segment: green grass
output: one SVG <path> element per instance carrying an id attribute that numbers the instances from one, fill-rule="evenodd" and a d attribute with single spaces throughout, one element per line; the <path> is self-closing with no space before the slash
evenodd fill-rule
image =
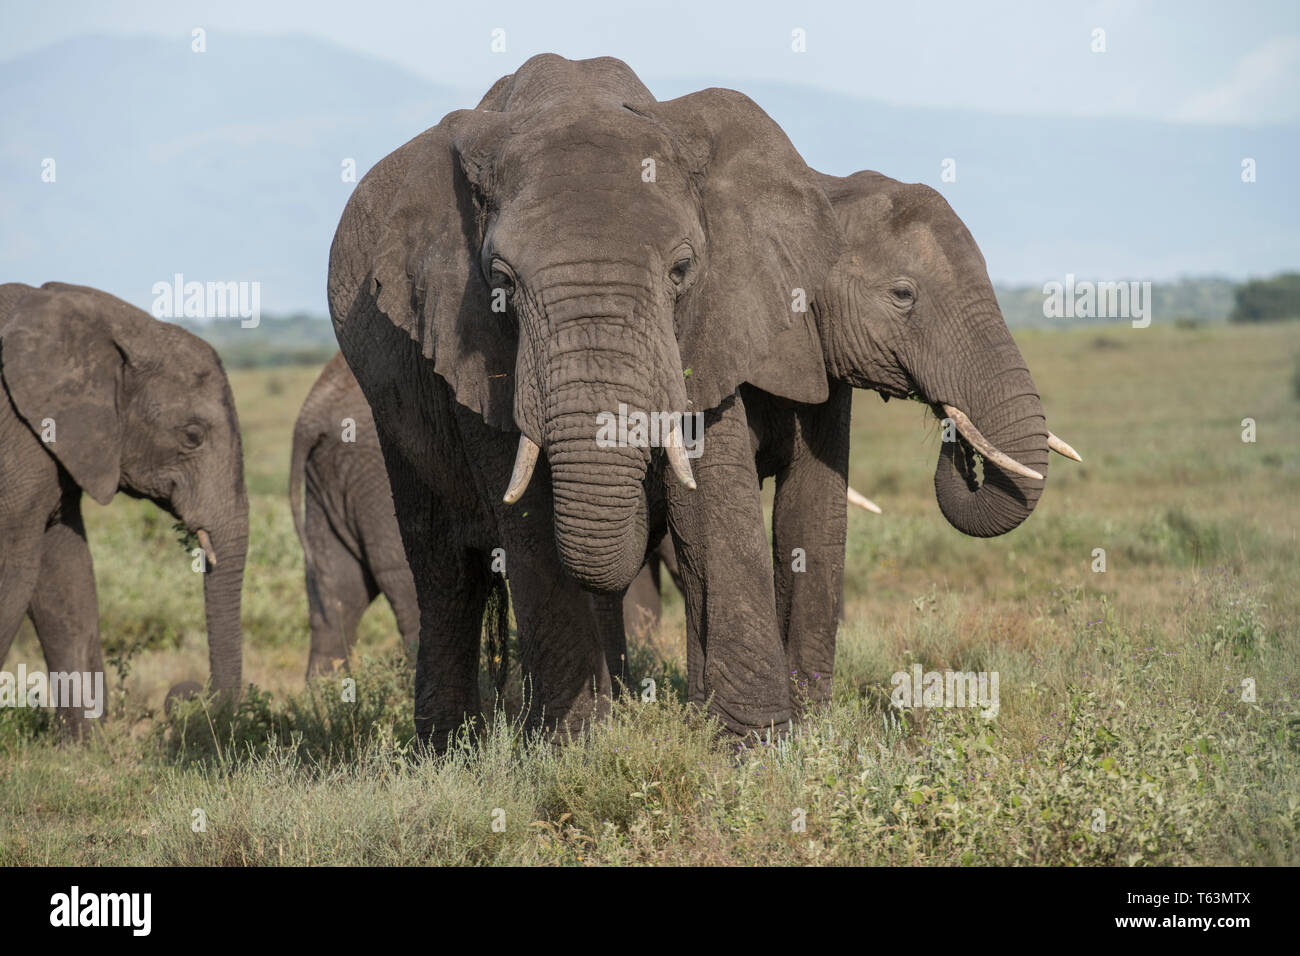
<path id="1" fill-rule="evenodd" d="M 355 703 L 343 700 L 338 678 L 304 686 L 307 634 L 301 559 L 284 496 L 291 423 L 316 369 L 249 370 L 232 373 L 244 431 L 254 528 L 245 600 L 246 676 L 260 688 L 231 713 L 212 713 L 195 701 L 163 718 L 160 700 L 172 682 L 206 676 L 201 590 L 168 519 L 140 501 L 86 506 L 110 666 L 111 720 L 86 746 L 61 745 L 42 711 L 0 710 L 0 864 L 484 863 L 609 864 L 1300 864 L 1300 603 L 1300 398 L 1294 383 L 1300 323 L 1273 326 L 1081 330 L 1017 334 L 1054 429 L 1083 453 L 1084 465 L 1054 458 L 1040 509 L 1017 531 L 996 540 L 965 539 L 943 523 L 931 491 L 938 435 L 917 406 L 858 394 L 851 481 L 885 508 L 883 517 L 850 514 L 846 596 L 833 703 L 809 715 L 789 738 L 739 752 L 716 743 L 715 728 L 680 703 L 684 658 L 681 601 L 670 599 L 662 626 L 633 652 L 634 670 L 658 679 L 659 701 L 625 703 L 579 738 L 557 746 L 517 726 L 517 673 L 503 710 L 439 761 L 412 752 L 410 684 L 389 610 L 381 600 L 362 623 Z M 990 721 L 967 709 L 893 709 L 890 676 L 912 667 L 999 672 L 1000 712 Z M 40 664 L 39 648 L 25 630 L 4 667 Z M 1241 419 L 1255 419 L 1258 441 L 1243 444 Z M 1106 549 L 1106 573 L 1092 572 L 1094 548 Z"/>

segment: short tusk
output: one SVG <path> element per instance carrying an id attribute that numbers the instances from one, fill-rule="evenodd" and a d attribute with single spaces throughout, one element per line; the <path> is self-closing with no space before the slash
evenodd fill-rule
<path id="1" fill-rule="evenodd" d="M 664 444 L 669 462 L 675 475 L 681 484 L 687 488 L 693 490 L 697 487 L 683 443 L 680 426 L 674 426 L 665 439 Z"/>
<path id="2" fill-rule="evenodd" d="M 517 502 L 527 488 L 532 476 L 541 448 L 526 435 L 521 434 L 513 470 L 508 488 L 502 500 L 508 505 Z"/>
<path id="3" fill-rule="evenodd" d="M 849 504 L 855 505 L 875 514 L 881 514 L 882 512 L 880 507 L 850 486 L 847 489 L 847 500 Z"/>
<path id="4" fill-rule="evenodd" d="M 205 529 L 198 529 L 196 534 L 199 543 L 204 553 L 207 567 L 214 568 L 217 566 L 217 557 L 213 548 L 210 537 Z"/>
<path id="5" fill-rule="evenodd" d="M 1048 436 L 1048 448 L 1063 456 L 1078 462 L 1082 462 L 1081 456 L 1071 446 L 1049 431 Z"/>
<path id="6" fill-rule="evenodd" d="M 983 458 L 1005 471 L 1036 480 L 1043 480 L 1043 475 L 1019 463 L 1000 451 L 987 440 L 960 409 L 945 403 L 941 406 L 950 419 L 951 418 L 960 434 L 966 439 Z"/>

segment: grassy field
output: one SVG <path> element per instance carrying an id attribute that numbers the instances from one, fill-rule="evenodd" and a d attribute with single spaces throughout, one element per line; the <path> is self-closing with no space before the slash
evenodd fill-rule
<path id="1" fill-rule="evenodd" d="M 712 727 L 674 699 L 683 667 L 681 602 L 670 600 L 662 626 L 637 650 L 636 669 L 659 677 L 659 702 L 620 704 L 611 718 L 561 747 L 528 737 L 505 715 L 441 761 L 412 758 L 410 694 L 390 611 L 380 600 L 363 621 L 355 703 L 341 702 L 337 680 L 304 687 L 308 632 L 300 555 L 285 497 L 291 424 L 317 369 L 242 370 L 231 374 L 245 436 L 253 532 L 244 603 L 245 677 L 259 688 L 214 734 L 197 703 L 163 719 L 160 701 L 172 682 L 206 677 L 201 588 L 167 518 L 143 502 L 85 503 L 99 586 L 101 625 L 110 660 L 111 721 L 87 746 L 60 745 L 41 711 L 0 711 L 0 864 L 616 863 L 1043 864 L 1300 864 L 1300 323 L 1018 333 L 1054 430 L 1084 454 L 1082 466 L 1055 457 L 1040 507 L 1021 529 L 994 541 L 963 538 L 941 519 L 931 486 L 939 433 L 923 407 L 857 395 L 851 481 L 885 508 L 885 515 L 850 514 L 846 604 L 832 705 L 811 714 L 789 738 L 739 752 L 715 744 Z M 889 705 L 892 673 L 923 668 L 998 672 L 1000 711 L 992 721 L 958 707 L 898 711 Z M 4 667 L 40 665 L 39 647 L 25 629 Z M 1242 442 L 1243 418 L 1256 422 L 1256 442 Z M 1105 549 L 1105 573 L 1094 571 L 1094 549 Z"/>

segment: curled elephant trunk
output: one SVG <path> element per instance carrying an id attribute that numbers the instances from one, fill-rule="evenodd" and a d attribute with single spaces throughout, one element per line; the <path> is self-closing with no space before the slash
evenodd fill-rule
<path id="1" fill-rule="evenodd" d="M 204 577 L 205 616 L 208 636 L 211 682 L 213 690 L 236 696 L 241 688 L 242 673 L 241 595 L 248 538 L 248 512 L 246 499 L 236 505 L 236 513 L 225 522 L 215 526 L 205 526 L 200 533 L 200 540 L 207 539 L 201 546 L 212 553 L 208 556 L 208 569 Z"/>
<path id="2" fill-rule="evenodd" d="M 998 347 L 984 350 L 984 364 L 970 375 L 938 386 L 933 392 L 922 386 L 927 395 L 935 398 L 936 415 L 952 421 L 953 428 L 945 428 L 934 478 L 937 501 L 948 523 L 969 536 L 992 537 L 1009 532 L 1025 520 L 1034 509 L 1043 490 L 1049 449 L 1045 416 L 1037 391 L 1009 332 L 1002 331 L 1005 339 Z"/>

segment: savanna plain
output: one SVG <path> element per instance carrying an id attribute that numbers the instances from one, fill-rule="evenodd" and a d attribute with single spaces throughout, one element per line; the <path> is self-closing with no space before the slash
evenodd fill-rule
<path id="1" fill-rule="evenodd" d="M 244 592 L 244 681 L 255 685 L 232 714 L 192 701 L 163 715 L 167 687 L 207 675 L 201 585 L 169 517 L 143 501 L 84 502 L 96 573 L 110 697 L 106 725 L 86 744 L 63 743 L 45 710 L 0 708 L 0 865 L 514 864 L 1255 865 L 1300 864 L 1300 323 L 1124 325 L 1016 333 L 1054 429 L 1084 455 L 1083 465 L 1054 457 L 1041 505 L 1021 528 L 996 540 L 965 539 L 944 522 L 931 492 L 939 428 L 925 407 L 856 394 L 851 482 L 885 508 L 884 516 L 850 513 L 845 598 L 832 704 L 808 713 L 790 736 L 740 747 L 718 743 L 713 726 L 681 702 L 685 674 L 683 605 L 670 585 L 662 623 L 632 638 L 634 680 L 655 679 L 656 701 L 625 700 L 582 735 L 557 744 L 521 728 L 518 671 L 495 708 L 484 664 L 485 720 L 443 758 L 419 757 L 413 746 L 411 678 L 391 613 L 381 597 L 363 621 L 351 672 L 357 699 L 345 702 L 340 675 L 305 684 L 308 636 L 301 554 L 285 496 L 292 422 L 320 367 L 233 370 L 251 502 L 251 545 Z M 918 664 L 926 669 L 998 672 L 1000 709 L 992 720 L 969 708 L 895 709 L 890 676 Z M 44 667 L 32 630 L 25 625 L 4 668 Z M 1242 441 L 1247 417 L 1255 422 L 1255 442 Z"/>

